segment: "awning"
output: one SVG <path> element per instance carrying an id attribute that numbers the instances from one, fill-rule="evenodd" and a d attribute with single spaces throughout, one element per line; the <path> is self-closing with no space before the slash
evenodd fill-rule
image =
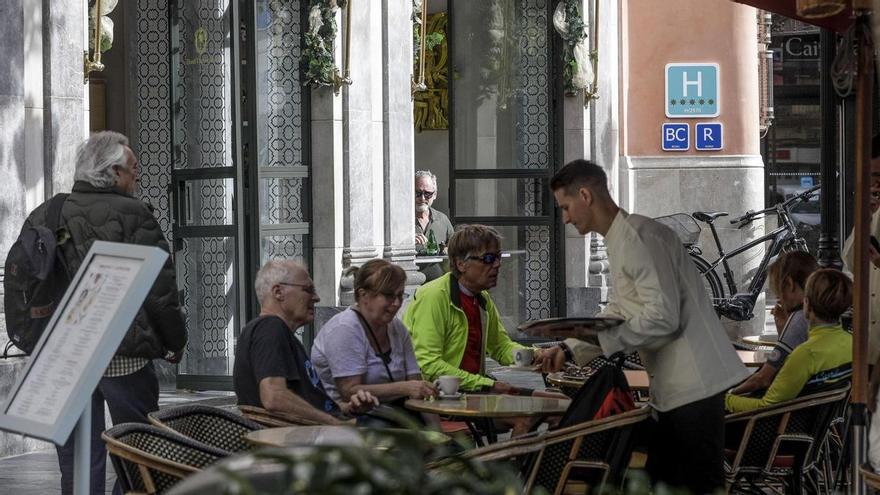
<path id="1" fill-rule="evenodd" d="M 844 10 L 836 15 L 830 17 L 820 18 L 805 18 L 797 15 L 796 4 L 796 0 L 732 0 L 738 3 L 749 5 L 759 9 L 783 15 L 783 16 L 839 32 L 844 32 L 853 24 L 854 20 L 850 1 Z"/>

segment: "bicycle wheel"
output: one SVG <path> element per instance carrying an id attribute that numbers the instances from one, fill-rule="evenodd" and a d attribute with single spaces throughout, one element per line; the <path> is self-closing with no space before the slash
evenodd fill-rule
<path id="1" fill-rule="evenodd" d="M 701 256 L 694 253 L 689 253 L 689 255 L 697 267 L 704 280 L 704 284 L 706 292 L 716 309 L 718 305 L 725 298 L 723 286 L 719 277 L 715 271 L 711 267 L 710 263 Z"/>

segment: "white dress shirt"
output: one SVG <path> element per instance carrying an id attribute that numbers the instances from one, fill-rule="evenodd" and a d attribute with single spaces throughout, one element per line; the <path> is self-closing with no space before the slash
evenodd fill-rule
<path id="1" fill-rule="evenodd" d="M 869 282 L 870 294 L 868 348 L 868 364 L 874 365 L 880 357 L 880 322 L 880 285 L 880 269 L 869 262 Z M 854 253 L 854 237 L 852 231 L 845 242 L 842 254 L 843 260 L 848 270 L 853 271 Z M 880 239 L 880 212 L 876 212 L 872 216 L 870 228 L 870 234 Z"/>
<path id="2" fill-rule="evenodd" d="M 736 353 L 714 310 L 706 291 L 702 277 L 674 232 L 656 221 L 640 215 L 631 215 L 620 209 L 604 239 L 611 268 L 612 291 L 602 316 L 619 317 L 627 321 L 616 328 L 599 332 L 598 340 L 606 357 L 622 350 L 626 353 L 638 351 L 649 374 L 651 405 L 658 410 L 665 412 L 719 393 L 739 383 L 748 376 L 748 372 Z"/>

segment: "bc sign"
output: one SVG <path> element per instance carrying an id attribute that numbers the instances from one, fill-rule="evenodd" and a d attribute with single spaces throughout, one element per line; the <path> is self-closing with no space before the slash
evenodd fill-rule
<path id="1" fill-rule="evenodd" d="M 718 64 L 711 63 L 707 64 L 671 63 L 666 65 L 665 90 L 665 113 L 668 118 L 698 118 L 715 117 L 720 114 L 719 68 Z"/>
<path id="2" fill-rule="evenodd" d="M 697 123 L 695 127 L 695 146 L 698 151 L 708 151 L 721 150 L 723 147 L 722 123 Z"/>
<path id="3" fill-rule="evenodd" d="M 662 126 L 662 149 L 665 151 L 687 151 L 689 148 L 689 124 L 683 123 L 664 123 Z"/>

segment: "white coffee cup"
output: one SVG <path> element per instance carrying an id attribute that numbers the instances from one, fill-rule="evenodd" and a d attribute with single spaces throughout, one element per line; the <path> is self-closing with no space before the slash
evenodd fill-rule
<path id="1" fill-rule="evenodd" d="M 534 359 L 534 349 L 530 348 L 517 348 L 512 351 L 512 355 L 515 366 L 519 367 L 523 367 L 530 366 Z"/>
<path id="2" fill-rule="evenodd" d="M 448 396 L 457 395 L 461 380 L 459 377 L 451 375 L 443 375 L 438 378 L 434 383 L 435 386 L 438 386 L 443 394 Z"/>

